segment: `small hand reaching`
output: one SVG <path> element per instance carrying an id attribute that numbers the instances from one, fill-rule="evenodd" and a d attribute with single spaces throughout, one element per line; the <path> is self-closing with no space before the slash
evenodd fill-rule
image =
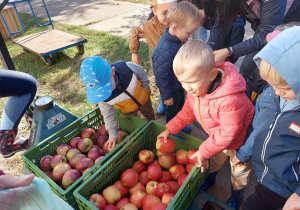
<path id="1" fill-rule="evenodd" d="M 158 138 L 162 137 L 164 140 L 164 142 L 167 142 L 167 137 L 172 134 L 167 130 L 164 131 L 157 136 L 157 138 Z"/>
<path id="2" fill-rule="evenodd" d="M 108 148 L 115 148 L 117 140 L 119 139 L 117 138 L 109 138 L 107 142 L 108 142 L 107 145 Z"/>
<path id="3" fill-rule="evenodd" d="M 197 167 L 201 168 L 201 172 L 204 173 L 205 170 L 208 169 L 209 165 L 209 160 L 205 158 L 201 155 L 200 151 L 199 150 L 191 156 L 191 160 L 192 159 L 197 157 L 199 163 Z"/>
<path id="4" fill-rule="evenodd" d="M 169 99 L 164 101 L 164 104 L 168 106 L 169 106 L 173 105 L 174 99 L 173 101 L 173 97 L 172 97 Z"/>
<path id="5" fill-rule="evenodd" d="M 244 165 L 244 163 L 240 161 L 237 157 L 236 155 L 232 160 L 233 166 L 240 166 Z"/>

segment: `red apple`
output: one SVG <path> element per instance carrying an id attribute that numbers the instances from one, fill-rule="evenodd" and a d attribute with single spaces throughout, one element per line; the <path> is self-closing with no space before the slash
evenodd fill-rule
<path id="1" fill-rule="evenodd" d="M 69 145 L 73 148 L 77 148 L 78 144 L 78 143 L 81 139 L 81 137 L 74 137 L 70 140 Z"/>
<path id="2" fill-rule="evenodd" d="M 192 159 L 191 158 L 192 155 L 198 151 L 196 150 L 189 150 L 188 152 L 187 159 L 188 157 L 188 162 L 193 165 L 195 165 L 196 164 L 198 160 L 197 157 L 196 157 Z"/>
<path id="3" fill-rule="evenodd" d="M 157 180 L 162 176 L 161 171 L 161 167 L 154 164 L 152 164 L 148 166 L 147 170 L 148 174 L 148 178 L 151 180 Z"/>
<path id="4" fill-rule="evenodd" d="M 116 204 L 115 206 L 119 209 L 121 209 L 121 207 L 125 204 L 130 203 L 130 199 L 128 198 L 121 198 Z"/>
<path id="5" fill-rule="evenodd" d="M 87 168 L 91 168 L 94 164 L 92 159 L 88 158 L 83 158 L 79 160 L 76 165 L 75 169 L 81 173 Z"/>
<path id="6" fill-rule="evenodd" d="M 171 188 L 173 193 L 176 194 L 180 187 L 178 183 L 175 181 L 168 181 L 167 183 Z"/>
<path id="7" fill-rule="evenodd" d="M 175 157 L 173 153 L 169 153 L 171 154 L 163 154 L 158 157 L 159 164 L 165 169 L 168 169 L 172 167 L 170 166 L 173 166 L 175 162 Z"/>
<path id="8" fill-rule="evenodd" d="M 138 173 L 131 168 L 130 168 L 126 170 L 122 173 L 121 178 L 122 179 L 120 179 L 123 185 L 128 187 L 130 188 L 137 184 L 139 177 Z"/>
<path id="9" fill-rule="evenodd" d="M 101 194 L 95 193 L 91 195 L 90 196 L 88 199 L 88 201 L 92 203 L 93 205 L 99 209 L 104 209 L 105 205 L 105 200 Z"/>
<path id="10" fill-rule="evenodd" d="M 176 180 L 177 180 L 178 176 L 182 174 L 186 173 L 186 171 L 184 167 L 184 166 L 177 164 L 175 165 L 173 165 L 169 170 L 170 174 L 171 174 L 173 179 Z"/>
<path id="11" fill-rule="evenodd" d="M 189 164 L 186 165 L 186 170 L 188 174 L 189 174 L 192 169 L 193 169 L 194 165 L 189 163 Z"/>
<path id="12" fill-rule="evenodd" d="M 151 209 L 152 210 L 163 210 L 167 209 L 167 205 L 166 205 L 161 202 L 157 202 L 159 203 L 154 204 Z"/>
<path id="13" fill-rule="evenodd" d="M 114 205 L 106 205 L 103 210 L 120 210 Z"/>
<path id="14" fill-rule="evenodd" d="M 181 149 L 177 151 L 175 157 L 176 155 L 176 162 L 179 164 L 184 165 L 188 164 L 188 160 L 187 155 L 188 155 L 188 151 L 184 149 Z"/>
<path id="15" fill-rule="evenodd" d="M 107 204 L 113 204 L 117 202 L 121 199 L 121 193 L 117 187 L 113 185 L 111 185 L 109 186 L 102 191 L 102 194 Z"/>
<path id="16" fill-rule="evenodd" d="M 71 150 L 70 148 L 66 154 L 66 158 L 70 161 L 71 158 L 76 154 L 81 154 L 81 152 L 76 148 L 71 148 Z"/>
<path id="17" fill-rule="evenodd" d="M 132 169 L 135 170 L 139 175 L 142 171 L 146 171 L 147 170 L 147 166 L 139 160 L 137 161 L 133 164 Z"/>
<path id="18" fill-rule="evenodd" d="M 134 204 L 130 203 L 126 204 L 124 204 L 121 208 L 120 210 L 138 210 L 138 209 Z"/>
<path id="19" fill-rule="evenodd" d="M 93 160 L 94 162 L 98 157 L 103 156 L 103 152 L 102 154 L 99 149 L 95 148 L 92 148 L 88 153 L 87 157 Z"/>
<path id="20" fill-rule="evenodd" d="M 66 154 L 71 147 L 70 145 L 66 144 L 62 144 L 58 146 L 56 150 L 57 154 L 59 154 L 65 156 L 66 156 Z"/>
<path id="21" fill-rule="evenodd" d="M 101 135 L 108 135 L 108 132 L 105 127 L 105 124 L 104 124 L 100 126 L 97 132 Z"/>
<path id="22" fill-rule="evenodd" d="M 92 148 L 102 149 L 101 148 L 101 147 L 96 144 L 93 144 Z"/>
<path id="23" fill-rule="evenodd" d="M 62 181 L 63 176 L 68 170 L 72 169 L 70 165 L 67 163 L 63 163 L 59 164 L 56 166 L 55 167 L 53 170 L 53 180 L 59 183 L 63 182 Z"/>
<path id="24" fill-rule="evenodd" d="M 94 166 L 95 165 L 105 157 L 106 156 L 102 156 L 98 157 L 94 162 Z M 96 168 L 96 169 L 100 168 L 102 164 L 99 164 Z"/>
<path id="25" fill-rule="evenodd" d="M 163 154 L 165 154 L 157 150 L 156 153 L 157 158 L 158 157 Z"/>
<path id="26" fill-rule="evenodd" d="M 108 139 L 108 136 L 104 135 L 100 135 L 97 139 L 97 145 L 101 147 L 102 149 L 104 144 Z"/>
<path id="27" fill-rule="evenodd" d="M 67 158 L 65 156 L 61 155 L 56 155 L 52 157 L 50 163 L 52 168 L 56 168 L 54 167 L 62 163 L 66 163 L 67 162 Z"/>
<path id="28" fill-rule="evenodd" d="M 171 202 L 175 195 L 175 193 L 165 193 L 162 198 L 162 203 L 168 206 L 170 202 Z"/>
<path id="29" fill-rule="evenodd" d="M 129 194 L 131 195 L 134 191 L 139 190 L 146 192 L 145 186 L 140 182 L 138 182 L 138 183 L 129 189 Z"/>
<path id="30" fill-rule="evenodd" d="M 119 180 L 115 182 L 114 185 L 118 188 L 121 193 L 121 197 L 125 197 L 127 196 L 129 192 L 129 188 L 123 185 L 121 181 L 122 180 Z"/>
<path id="31" fill-rule="evenodd" d="M 115 147 L 116 146 L 109 146 L 108 141 L 106 141 L 103 146 L 104 147 L 102 147 L 105 152 L 108 153 L 112 151 Z"/>
<path id="32" fill-rule="evenodd" d="M 157 203 L 160 202 L 160 198 L 156 196 L 151 194 L 148 194 L 144 197 L 143 202 L 143 210 L 151 210 L 152 206 Z"/>
<path id="33" fill-rule="evenodd" d="M 128 132 L 124 130 L 121 130 L 117 132 L 118 134 L 118 141 L 119 143 L 123 141 L 129 134 Z"/>
<path id="34" fill-rule="evenodd" d="M 159 183 L 156 189 L 156 194 L 159 198 L 163 198 L 162 197 L 165 193 L 172 192 L 172 188 L 166 183 L 162 182 L 163 183 Z"/>
<path id="35" fill-rule="evenodd" d="M 45 155 L 47 156 L 42 157 L 39 163 L 39 168 L 40 166 L 41 170 L 45 171 L 50 170 L 52 169 L 51 165 L 51 161 L 52 157 L 51 155 Z"/>
<path id="36" fill-rule="evenodd" d="M 85 153 L 92 149 L 93 144 L 92 140 L 88 138 L 84 138 L 82 139 L 78 142 L 78 148 L 81 152 Z"/>
<path id="37" fill-rule="evenodd" d="M 143 204 L 143 201 L 144 197 L 148 194 L 144 191 L 140 190 L 137 190 L 133 192 L 130 197 L 130 203 L 134 204 L 137 208 L 142 208 Z"/>
<path id="38" fill-rule="evenodd" d="M 163 170 L 161 166 L 162 165 L 160 165 L 158 160 L 154 160 L 150 165 L 156 165 L 160 167 L 161 169 L 162 170 Z"/>
<path id="39" fill-rule="evenodd" d="M 156 149 L 161 152 L 164 153 L 173 153 L 173 152 L 175 149 L 175 143 L 171 138 L 167 137 L 166 142 L 165 142 L 163 137 L 159 137 L 156 142 Z"/>
<path id="40" fill-rule="evenodd" d="M 82 176 L 83 175 L 88 172 L 91 168 L 87 168 L 82 172 Z M 87 175 L 83 178 L 83 181 L 87 180 L 91 175 L 91 173 Z"/>
<path id="41" fill-rule="evenodd" d="M 87 138 L 91 140 L 94 138 L 95 132 L 93 128 L 88 128 L 84 129 L 81 133 L 81 137 L 82 139 Z"/>
<path id="42" fill-rule="evenodd" d="M 143 183 L 145 186 L 150 180 L 148 177 L 148 172 L 146 171 L 144 171 L 140 173 L 139 176 L 139 181 Z"/>
<path id="43" fill-rule="evenodd" d="M 155 195 L 157 186 L 158 186 L 159 182 L 157 181 L 149 181 L 146 186 L 146 192 L 147 194 L 151 194 Z"/>
<path id="44" fill-rule="evenodd" d="M 90 140 L 92 140 L 94 145 L 97 144 L 97 140 L 99 136 L 102 136 L 100 134 L 96 133 L 95 134 L 93 139 Z"/>
<path id="45" fill-rule="evenodd" d="M 162 182 L 167 182 L 172 180 L 172 178 L 171 174 L 167 171 L 162 171 L 162 175 L 160 179 L 157 181 Z"/>
<path id="46" fill-rule="evenodd" d="M 78 171 L 74 169 L 71 169 L 69 170 L 63 175 L 62 180 L 62 184 L 65 189 L 66 189 L 71 185 L 78 179 L 81 177 L 80 171 L 79 173 Z"/>
<path id="47" fill-rule="evenodd" d="M 139 153 L 139 160 L 143 163 L 147 165 L 150 164 L 154 161 L 154 155 L 152 151 L 148 150 L 141 150 Z"/>
<path id="48" fill-rule="evenodd" d="M 69 161 L 69 163 L 72 167 L 73 168 L 75 169 L 76 167 L 77 162 L 81 159 L 85 158 L 87 157 L 83 154 L 75 154 Z"/>
<path id="49" fill-rule="evenodd" d="M 53 175 L 52 170 L 48 170 L 46 171 L 42 171 L 51 179 L 53 179 Z"/>
<path id="50" fill-rule="evenodd" d="M 189 175 L 185 173 L 180 175 L 179 175 L 177 179 L 179 186 L 181 186 L 187 177 Z"/>

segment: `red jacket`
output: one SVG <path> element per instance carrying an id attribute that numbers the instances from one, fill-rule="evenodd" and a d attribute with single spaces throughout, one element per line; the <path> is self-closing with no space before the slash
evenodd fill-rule
<path id="1" fill-rule="evenodd" d="M 239 73 L 234 65 L 229 62 L 225 62 L 217 67 L 222 74 L 222 81 L 218 87 L 210 94 L 206 94 L 196 97 L 188 93 L 186 99 L 185 103 L 182 109 L 166 126 L 168 131 L 174 134 L 178 133 L 183 128 L 197 119 L 205 131 L 209 136 L 199 147 L 200 152 L 204 157 L 208 159 L 226 149 L 232 150 L 237 149 L 244 143 L 248 126 L 251 124 L 254 112 L 254 107 L 245 94 L 246 86 L 245 80 L 243 78 Z"/>

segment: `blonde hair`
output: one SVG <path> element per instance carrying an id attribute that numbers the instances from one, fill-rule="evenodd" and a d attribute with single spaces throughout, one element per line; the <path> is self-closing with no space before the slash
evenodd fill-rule
<path id="1" fill-rule="evenodd" d="M 173 61 L 173 66 L 174 72 L 176 76 L 180 76 L 186 71 L 191 70 L 195 70 L 203 72 L 208 72 L 212 70 L 215 66 L 215 62 L 213 52 L 210 46 L 206 43 L 200 40 L 192 40 L 188 41 L 180 48 Z"/>
<path id="2" fill-rule="evenodd" d="M 288 85 L 288 84 L 282 77 L 269 63 L 262 59 L 260 63 L 260 68 L 259 66 L 260 72 L 259 70 L 261 78 L 267 81 L 267 80 L 271 81 L 276 84 L 279 85 Z"/>
<path id="3" fill-rule="evenodd" d="M 183 1 L 179 3 L 174 7 L 169 9 L 168 11 L 168 15 L 167 15 L 170 22 L 170 25 L 175 25 L 180 28 L 181 28 L 194 24 L 200 24 L 202 21 L 202 17 L 200 13 L 198 8 L 190 2 Z"/>

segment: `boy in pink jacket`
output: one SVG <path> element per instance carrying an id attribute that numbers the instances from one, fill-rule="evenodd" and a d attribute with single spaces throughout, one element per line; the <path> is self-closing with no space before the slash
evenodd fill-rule
<path id="1" fill-rule="evenodd" d="M 228 157 L 230 158 L 231 168 L 232 193 L 230 198 L 227 203 L 233 207 L 239 206 L 243 200 L 243 192 L 248 182 L 248 177 L 252 168 L 250 162 L 241 167 L 233 167 L 231 159 L 235 156 L 237 149 L 244 143 L 248 126 L 251 124 L 254 112 L 254 107 L 245 94 L 246 86 L 245 80 L 239 73 L 236 67 L 231 62 L 226 62 L 221 65 L 216 66 L 212 49 L 205 42 L 198 40 L 192 40 L 185 43 L 178 52 L 173 62 L 173 66 L 175 74 L 183 87 L 187 92 L 185 103 L 181 111 L 170 121 L 166 125 L 166 130 L 158 136 L 165 138 L 171 134 L 177 134 L 183 128 L 197 119 L 204 130 L 209 136 L 200 146 L 198 151 L 193 156 L 197 157 L 202 173 L 209 167 L 209 159 L 211 159 L 210 164 L 210 173 L 206 181 L 200 188 L 206 191 L 210 187 L 214 184 L 217 173 Z"/>

